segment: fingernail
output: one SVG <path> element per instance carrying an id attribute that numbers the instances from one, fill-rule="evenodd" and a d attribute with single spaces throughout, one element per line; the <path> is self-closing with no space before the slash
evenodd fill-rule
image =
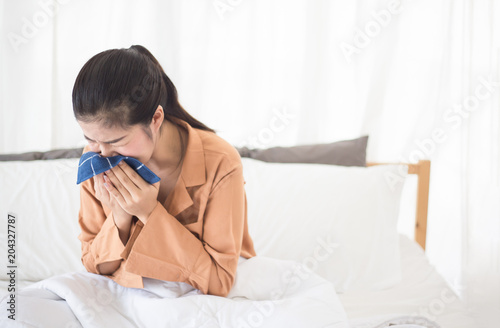
<path id="1" fill-rule="evenodd" d="M 106 174 L 109 174 L 110 172 L 110 170 L 105 171 Z"/>
<path id="2" fill-rule="evenodd" d="M 124 164 L 123 160 L 122 162 L 121 160 L 119 163 L 120 166 L 123 166 Z"/>
<path id="3" fill-rule="evenodd" d="M 109 185 L 106 183 L 104 183 L 104 186 L 108 189 L 109 189 Z"/>

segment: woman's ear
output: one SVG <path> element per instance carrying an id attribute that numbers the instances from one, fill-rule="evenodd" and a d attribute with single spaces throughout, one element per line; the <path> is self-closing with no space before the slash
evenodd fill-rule
<path id="1" fill-rule="evenodd" d="M 153 116 L 150 127 L 151 127 L 152 131 L 157 132 L 159 132 L 158 131 L 162 125 L 164 118 L 165 118 L 163 109 L 161 105 L 159 105 L 156 110 Z"/>

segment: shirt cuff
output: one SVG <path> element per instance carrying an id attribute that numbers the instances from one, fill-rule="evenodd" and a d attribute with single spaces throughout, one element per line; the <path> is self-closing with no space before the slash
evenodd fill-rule
<path id="1" fill-rule="evenodd" d="M 119 231 L 114 222 L 113 214 L 110 214 L 105 221 L 102 226 L 100 232 L 96 236 L 91 246 L 91 251 L 95 260 L 95 266 L 96 272 L 100 273 L 98 269 L 98 265 L 103 263 L 110 262 L 123 259 L 121 255 L 125 248 L 119 236 Z"/>

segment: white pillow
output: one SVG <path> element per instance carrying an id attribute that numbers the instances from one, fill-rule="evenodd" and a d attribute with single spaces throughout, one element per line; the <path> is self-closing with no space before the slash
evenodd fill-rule
<path id="1" fill-rule="evenodd" d="M 81 261 L 80 242 L 77 238 L 80 231 L 78 223 L 79 199 L 79 188 L 76 184 L 77 170 L 79 158 L 37 161 L 26 161 L 0 162 L 0 213 L 2 217 L 0 229 L 0 256 L 5 264 L 7 260 L 7 219 L 8 213 L 13 213 L 16 217 L 15 229 L 16 233 L 16 252 L 17 278 L 21 280 L 38 281 L 55 275 L 73 271 L 85 271 Z M 5 279 L 5 269 L 1 278 Z"/>
<path id="2" fill-rule="evenodd" d="M 395 285 L 401 278 L 397 232 L 397 217 L 402 184 L 393 182 L 406 179 L 406 166 L 385 165 L 367 168 L 312 164 L 293 164 L 269 163 L 243 158 L 243 162 L 248 202 L 249 227 L 258 255 L 295 260 L 303 263 L 317 273 L 333 282 L 338 292 L 350 290 L 381 289 Z M 78 224 L 79 188 L 76 184 L 78 159 L 60 159 L 56 160 L 17 162 L 0 162 L 0 214 L 4 217 L 0 226 L 0 251 L 5 268 L 7 264 L 7 213 L 16 214 L 16 249 L 17 279 L 37 281 L 62 273 L 85 270 L 80 260 L 80 243 L 77 238 L 80 231 Z M 4 273 L 0 278 L 7 279 Z M 283 279 L 293 279 L 289 276 Z"/>
<path id="3" fill-rule="evenodd" d="M 376 290 L 388 288 L 401 281 L 401 272 L 397 225 L 401 192 L 407 173 L 407 167 L 403 165 L 383 165 L 371 167 L 351 167 L 317 164 L 296 164 L 268 163 L 246 158 L 242 158 L 248 203 L 249 231 L 253 239 L 257 255 L 293 260 L 303 263 L 313 271 L 334 283 L 337 293 L 355 290 Z M 283 279 L 294 279 L 290 276 Z"/>

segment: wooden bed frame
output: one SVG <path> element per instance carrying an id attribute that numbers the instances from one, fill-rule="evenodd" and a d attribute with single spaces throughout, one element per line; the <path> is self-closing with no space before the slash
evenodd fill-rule
<path id="1" fill-rule="evenodd" d="M 368 162 L 367 166 L 390 164 L 403 164 L 408 166 L 408 174 L 416 174 L 418 179 L 417 191 L 417 195 L 415 229 L 415 240 L 425 251 L 427 223 L 428 207 L 429 190 L 430 172 L 430 160 L 420 160 L 417 164 L 401 163 L 380 163 Z"/>

